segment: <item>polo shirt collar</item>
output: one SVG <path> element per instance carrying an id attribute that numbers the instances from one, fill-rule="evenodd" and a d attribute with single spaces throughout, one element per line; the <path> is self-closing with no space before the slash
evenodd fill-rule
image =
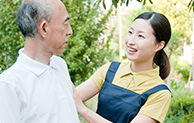
<path id="1" fill-rule="evenodd" d="M 144 82 L 144 81 L 148 81 L 147 80 L 155 78 L 159 76 L 159 68 L 157 65 L 154 69 L 145 71 L 135 73 L 133 72 L 132 71 L 130 65 L 131 67 L 131 62 L 129 61 L 130 62 L 125 62 L 120 66 L 121 68 L 120 73 L 121 71 L 120 78 L 121 78 L 127 75 L 127 76 L 130 75 L 132 76 L 134 80 L 134 84 L 137 86 Z"/>
<path id="2" fill-rule="evenodd" d="M 121 78 L 126 75 L 130 74 L 134 74 L 133 73 L 130 66 L 131 66 L 131 62 L 129 61 L 125 62 L 122 62 L 120 66 L 121 70 L 119 71 L 121 71 L 120 78 Z"/>
<path id="3" fill-rule="evenodd" d="M 19 50 L 19 58 L 18 56 L 17 61 L 19 64 L 32 72 L 37 75 L 41 75 L 44 71 L 50 67 L 55 69 L 59 67 L 55 62 L 53 59 L 53 55 L 50 59 L 50 64 L 48 65 L 46 65 L 42 63 L 36 61 L 32 59 L 22 52 L 23 48 Z"/>
<path id="4" fill-rule="evenodd" d="M 136 86 L 137 86 L 143 83 L 144 82 L 152 79 L 152 81 L 154 77 L 155 78 L 159 77 L 159 68 L 157 65 L 157 67 L 151 70 L 144 71 L 142 72 L 134 73 L 134 81 Z"/>

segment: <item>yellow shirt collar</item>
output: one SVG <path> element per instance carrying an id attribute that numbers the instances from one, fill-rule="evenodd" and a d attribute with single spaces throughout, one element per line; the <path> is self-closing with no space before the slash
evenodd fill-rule
<path id="1" fill-rule="evenodd" d="M 137 86 L 143 83 L 143 82 L 148 80 L 151 79 L 159 77 L 159 68 L 157 65 L 154 69 L 145 71 L 135 73 L 133 72 L 132 71 L 130 65 L 131 67 L 131 62 L 129 61 L 124 61 L 120 66 L 120 70 L 119 74 L 120 78 L 121 78 L 127 75 L 131 75 L 134 79 L 134 82 L 136 86 Z"/>

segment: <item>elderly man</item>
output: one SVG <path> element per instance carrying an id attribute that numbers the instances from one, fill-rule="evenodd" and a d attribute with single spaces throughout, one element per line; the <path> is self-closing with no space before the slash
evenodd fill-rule
<path id="1" fill-rule="evenodd" d="M 75 104 L 73 98 L 73 94 L 72 85 L 68 71 L 66 63 L 63 59 L 55 55 L 60 55 L 64 50 L 67 45 L 68 36 L 72 34 L 72 30 L 70 25 L 68 22 L 69 18 L 68 13 L 64 4 L 59 0 L 24 0 L 21 5 L 18 11 L 17 16 L 18 25 L 20 30 L 25 38 L 25 47 L 19 50 L 19 56 L 14 64 L 7 70 L 3 72 L 0 76 L 0 123 L 78 123 L 79 119 L 77 113 Z"/>

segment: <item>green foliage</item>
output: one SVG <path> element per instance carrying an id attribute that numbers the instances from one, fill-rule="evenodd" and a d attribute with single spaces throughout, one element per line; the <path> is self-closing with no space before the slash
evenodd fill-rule
<path id="1" fill-rule="evenodd" d="M 181 119 L 180 123 L 193 123 L 194 119 L 194 112 L 192 112 L 182 117 L 182 121 Z"/>
<path id="2" fill-rule="evenodd" d="M 171 88 L 173 97 L 172 97 L 169 109 L 165 119 L 164 123 L 193 123 L 194 121 L 194 92 L 191 92 L 190 89 L 184 88 L 185 83 L 186 82 L 182 80 L 177 82 L 173 80 L 171 83 Z"/>
<path id="3" fill-rule="evenodd" d="M 188 5 L 189 10 L 191 10 L 191 8 L 194 12 L 194 0 L 190 0 L 190 1 Z"/>
<path id="4" fill-rule="evenodd" d="M 17 26 L 16 21 L 15 15 L 19 4 L 19 2 L 15 0 L 16 1 L 8 0 L 1 0 L 0 3 L 0 41 L 0 72 L 1 72 L 11 66 L 15 61 L 18 55 L 18 49 L 22 47 L 24 44 L 24 40 Z"/>
<path id="5" fill-rule="evenodd" d="M 180 85 L 179 85 L 175 86 L 177 87 L 179 86 L 179 88 L 176 89 L 172 89 L 172 92 L 173 96 L 171 102 L 170 107 L 169 109 L 166 117 L 164 123 L 193 123 L 194 121 L 194 103 L 194 94 L 187 89 L 185 89 L 181 88 Z"/>
<path id="6" fill-rule="evenodd" d="M 120 0 L 122 1 L 116 0 L 112 0 L 112 5 L 116 7 L 116 9 L 119 2 L 121 6 L 125 3 L 127 7 L 129 5 L 129 1 L 131 0 Z M 190 0 L 189 4 L 188 2 L 187 4 L 188 10 L 191 11 L 191 10 L 194 11 L 194 0 Z M 103 2 L 103 6 L 105 10 L 106 8 L 106 6 L 105 1 L 107 0 L 102 0 L 104 1 L 100 0 L 97 0 L 96 3 L 98 3 Z M 146 4 L 146 0 L 137 0 L 138 2 L 142 2 L 144 6 Z M 154 2 L 151 0 L 149 0 L 149 3 L 153 4 Z"/>
<path id="7" fill-rule="evenodd" d="M 174 70 L 178 70 L 178 74 L 181 74 L 182 75 L 181 80 L 185 82 L 183 83 L 187 83 L 189 79 L 189 77 L 190 71 L 192 67 L 191 63 L 190 65 L 188 61 L 183 59 L 179 59 L 178 61 L 174 61 L 173 64 L 174 68 L 173 66 Z"/>
<path id="8" fill-rule="evenodd" d="M 91 0 L 62 0 L 66 6 L 67 10 L 69 13 L 70 18 L 69 22 L 72 27 L 73 31 L 73 35 L 69 37 L 68 45 L 64 52 L 61 56 L 66 60 L 72 80 L 77 84 L 87 79 L 94 71 L 94 70 L 106 62 L 104 60 L 106 56 L 109 60 L 113 59 L 112 55 L 112 51 L 110 51 L 108 47 L 109 47 L 108 43 L 111 38 L 111 31 L 106 33 L 105 34 L 106 27 L 106 23 L 110 14 L 111 10 L 107 13 L 103 15 L 103 12 L 98 5 L 94 6 Z M 20 48 L 24 46 L 24 39 L 17 26 L 16 21 L 16 17 L 15 17 L 17 9 L 21 2 L 21 0 L 1 0 L 0 5 L 0 41 L 1 39 L 0 46 L 0 50 L 1 54 L 0 57 L 0 64 L 1 72 L 6 69 L 14 63 L 18 55 L 17 53 Z"/>
<path id="9" fill-rule="evenodd" d="M 173 80 L 172 79 L 171 84 L 170 86 L 174 89 L 178 89 L 177 90 L 180 88 L 184 87 L 185 82 L 183 81 L 181 81 L 177 82 Z"/>
<path id="10" fill-rule="evenodd" d="M 124 4 L 126 4 L 127 7 L 129 5 L 129 1 L 132 1 L 130 0 L 112 0 L 112 5 L 115 6 L 116 9 L 119 3 L 120 7 L 121 6 Z M 101 1 L 103 3 L 104 10 L 105 8 L 106 10 L 106 6 L 105 1 L 107 0 L 102 0 L 104 1 L 100 0 L 97 0 L 96 2 L 98 5 Z M 146 4 L 146 0 L 137 0 L 138 2 L 142 2 L 144 6 Z M 153 4 L 152 0 L 149 0 L 149 3 Z"/>

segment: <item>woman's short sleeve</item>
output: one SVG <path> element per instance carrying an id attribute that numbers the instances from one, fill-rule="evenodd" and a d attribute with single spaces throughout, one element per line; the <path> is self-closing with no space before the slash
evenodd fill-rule
<path id="1" fill-rule="evenodd" d="M 170 103 L 171 99 L 171 95 L 170 91 L 166 90 L 163 90 L 159 91 L 149 96 L 147 100 L 140 110 L 139 113 L 140 114 L 142 114 L 150 117 L 160 122 L 161 123 L 163 123 L 164 120 L 166 115 L 169 108 Z"/>
<path id="2" fill-rule="evenodd" d="M 99 89 L 101 89 L 102 86 L 104 82 L 107 71 L 111 63 L 108 63 L 104 65 L 99 68 L 90 78 L 92 79 Z"/>

